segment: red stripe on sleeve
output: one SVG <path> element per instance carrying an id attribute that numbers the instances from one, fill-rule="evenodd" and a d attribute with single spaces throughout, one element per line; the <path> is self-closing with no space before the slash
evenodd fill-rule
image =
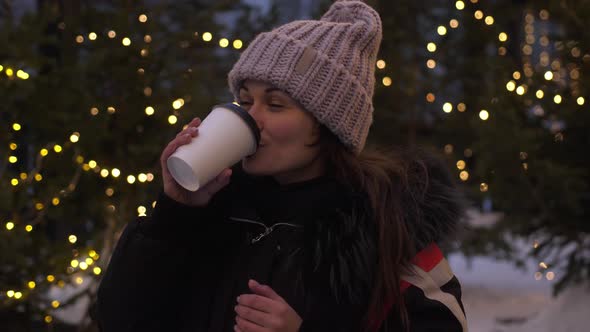
<path id="1" fill-rule="evenodd" d="M 424 271 L 429 272 L 444 259 L 443 254 L 439 247 L 434 242 L 421 251 L 412 259 L 412 263 L 424 270 Z M 374 314 L 369 323 L 370 331 L 377 331 L 387 316 L 393 304 L 394 299 L 389 299 L 384 311 L 379 315 Z M 402 280 L 400 284 L 400 288 L 402 293 L 405 291 L 412 285 L 406 281 Z"/>

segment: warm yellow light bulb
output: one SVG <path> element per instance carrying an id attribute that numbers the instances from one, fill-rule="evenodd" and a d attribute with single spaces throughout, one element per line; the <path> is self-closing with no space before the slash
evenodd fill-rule
<path id="1" fill-rule="evenodd" d="M 111 171 L 111 175 L 116 178 L 120 176 L 121 173 L 119 169 L 117 168 L 113 168 Z"/>
<path id="2" fill-rule="evenodd" d="M 389 77 L 387 76 L 382 79 L 382 82 L 385 87 L 386 86 L 391 86 L 392 84 L 392 79 Z"/>
<path id="3" fill-rule="evenodd" d="M 48 275 L 46 278 L 48 282 L 53 282 L 55 281 L 55 277 L 52 275 Z"/>
<path id="4" fill-rule="evenodd" d="M 71 244 L 73 244 L 77 242 L 77 236 L 72 234 L 73 235 L 69 235 L 68 240 Z"/>
<path id="5" fill-rule="evenodd" d="M 31 232 L 33 230 L 33 226 L 31 225 L 26 225 L 25 228 L 26 232 Z"/>
<path id="6" fill-rule="evenodd" d="M 552 72 L 551 71 L 547 71 L 544 75 L 545 80 L 549 81 L 553 79 L 554 76 Z"/>
<path id="7" fill-rule="evenodd" d="M 8 231 L 9 229 L 9 231 L 13 229 L 15 225 L 13 222 L 7 222 L 5 226 Z"/>
<path id="8" fill-rule="evenodd" d="M 507 41 L 508 37 L 508 36 L 505 32 L 501 32 L 498 37 L 501 42 L 503 42 Z"/>
<path id="9" fill-rule="evenodd" d="M 130 174 L 127 178 L 127 182 L 130 184 L 131 184 L 135 183 L 136 179 L 135 176 L 131 175 Z"/>
<path id="10" fill-rule="evenodd" d="M 77 143 L 79 141 L 80 135 L 78 132 L 74 132 L 70 137 L 70 141 L 73 143 Z"/>
<path id="11" fill-rule="evenodd" d="M 150 116 L 154 114 L 155 112 L 154 108 L 150 106 L 149 106 L 145 108 L 145 111 L 146 115 Z"/>
<path id="12" fill-rule="evenodd" d="M 584 97 L 580 97 L 578 98 L 577 99 L 577 104 L 581 106 L 585 104 L 585 100 Z"/>
<path id="13" fill-rule="evenodd" d="M 474 14 L 474 17 L 479 20 L 483 18 L 483 16 L 484 16 L 482 11 L 481 10 L 477 10 Z"/>
<path id="14" fill-rule="evenodd" d="M 220 47 L 225 48 L 229 46 L 229 40 L 227 38 L 224 38 L 220 39 L 219 43 Z"/>
<path id="15" fill-rule="evenodd" d="M 79 266 L 81 270 L 86 270 L 88 268 L 88 264 L 85 262 L 80 262 Z"/>
<path id="16" fill-rule="evenodd" d="M 93 41 L 97 39 L 97 34 L 93 32 L 91 32 L 90 34 L 89 32 L 88 38 Z"/>
<path id="17" fill-rule="evenodd" d="M 467 181 L 469 177 L 469 173 L 466 171 L 461 171 L 459 176 L 462 181 Z"/>
<path id="18" fill-rule="evenodd" d="M 30 77 L 29 74 L 22 70 L 18 70 L 16 74 L 17 77 L 24 80 L 28 79 Z"/>
<path id="19" fill-rule="evenodd" d="M 147 210 L 145 206 L 139 206 L 137 210 L 139 216 L 144 216 L 146 214 Z"/>
<path id="20" fill-rule="evenodd" d="M 110 30 L 108 33 L 108 37 L 112 39 L 116 37 L 116 32 L 114 30 Z"/>
<path id="21" fill-rule="evenodd" d="M 78 44 L 79 42 L 79 44 L 84 42 L 84 37 L 80 35 L 77 35 L 75 39 Z"/>
<path id="22" fill-rule="evenodd" d="M 445 27 L 441 25 L 437 29 L 437 33 L 442 36 L 445 35 L 446 35 L 447 31 L 446 27 Z"/>
<path id="23" fill-rule="evenodd" d="M 20 131 L 22 128 L 20 124 L 18 123 L 14 123 L 12 126 L 13 130 L 16 131 Z"/>
<path id="24" fill-rule="evenodd" d="M 8 160 L 9 160 L 10 163 L 16 163 L 18 160 L 19 159 L 15 156 L 9 156 Z"/>
<path id="25" fill-rule="evenodd" d="M 485 19 L 485 23 L 488 25 L 492 25 L 494 22 L 494 18 L 491 16 L 487 16 Z"/>
<path id="26" fill-rule="evenodd" d="M 544 92 L 541 90 L 537 90 L 536 92 L 536 96 L 538 99 L 542 99 L 544 96 Z"/>
<path id="27" fill-rule="evenodd" d="M 56 144 L 54 147 L 54 151 L 57 153 L 58 153 L 62 152 L 62 148 L 61 146 Z"/>
<path id="28" fill-rule="evenodd" d="M 83 283 L 83 278 L 81 277 L 77 277 L 75 280 L 75 282 L 79 285 Z"/>
<path id="29" fill-rule="evenodd" d="M 556 104 L 560 104 L 562 101 L 562 97 L 558 94 L 554 96 L 554 101 Z"/>
<path id="30" fill-rule="evenodd" d="M 464 170 L 466 166 L 466 162 L 463 160 L 459 160 L 458 162 L 457 160 L 456 167 L 460 170 Z"/>
<path id="31" fill-rule="evenodd" d="M 13 151 L 17 149 L 18 145 L 15 143 L 10 143 L 9 148 L 10 146 L 10 150 L 14 150 Z"/>
<path id="32" fill-rule="evenodd" d="M 131 42 L 130 38 L 126 37 L 125 36 L 122 40 L 122 44 L 125 46 L 130 46 Z"/>
<path id="33" fill-rule="evenodd" d="M 234 40 L 233 45 L 234 48 L 237 49 L 241 49 L 243 46 L 243 42 L 240 40 Z"/>
<path id="34" fill-rule="evenodd" d="M 70 263 L 71 267 L 76 268 L 79 266 L 79 261 L 74 259 L 74 261 L 73 259 Z"/>
<path id="35" fill-rule="evenodd" d="M 178 119 L 177 118 L 175 115 L 170 115 L 168 118 L 168 120 L 169 124 L 173 125 L 176 124 Z"/>
<path id="36" fill-rule="evenodd" d="M 93 169 L 97 167 L 97 162 L 93 160 L 90 160 L 88 163 L 89 166 Z"/>
<path id="37" fill-rule="evenodd" d="M 481 183 L 480 186 L 480 191 L 483 192 L 487 192 L 489 188 L 488 184 L 486 183 Z"/>
<path id="38" fill-rule="evenodd" d="M 9 298 L 15 297 L 14 296 L 15 292 L 12 290 L 8 290 L 6 293 Z"/>
<path id="39" fill-rule="evenodd" d="M 380 69 L 384 69 L 386 66 L 386 62 L 383 60 L 378 60 L 376 63 L 377 68 Z"/>
<path id="40" fill-rule="evenodd" d="M 436 61 L 432 59 L 429 59 L 427 62 L 427 67 L 430 69 L 434 69 L 436 66 Z"/>
<path id="41" fill-rule="evenodd" d="M 521 73 L 519 71 L 515 71 L 513 74 L 513 78 L 516 80 L 519 80 L 521 77 Z"/>
<path id="42" fill-rule="evenodd" d="M 101 271 L 101 268 L 99 267 L 94 267 L 93 272 L 95 275 L 100 275 Z"/>
<path id="43" fill-rule="evenodd" d="M 516 90 L 516 93 L 519 95 L 524 95 L 526 91 L 524 87 L 525 86 L 518 86 Z"/>
<path id="44" fill-rule="evenodd" d="M 85 263 L 89 266 L 93 264 L 94 264 L 94 260 L 91 258 L 89 257 L 85 259 Z"/>
<path id="45" fill-rule="evenodd" d="M 101 169 L 100 173 L 101 177 L 105 178 L 108 177 L 109 173 L 109 170 L 107 169 Z"/>
<path id="46" fill-rule="evenodd" d="M 44 317 L 44 321 L 49 324 L 50 323 L 51 323 L 53 319 L 52 316 L 47 315 Z"/>
<path id="47" fill-rule="evenodd" d="M 39 173 L 38 172 L 35 176 L 35 180 L 39 182 L 43 179 L 43 176 Z"/>
<path id="48" fill-rule="evenodd" d="M 36 283 L 33 281 L 29 281 L 28 284 L 27 284 L 30 289 L 34 289 L 36 287 Z"/>
<path id="49" fill-rule="evenodd" d="M 143 23 L 147 22 L 148 19 L 147 15 L 144 14 L 140 14 L 138 18 L 139 22 Z"/>
<path id="50" fill-rule="evenodd" d="M 480 119 L 485 121 L 489 119 L 489 112 L 486 110 L 481 110 L 479 114 Z"/>
<path id="51" fill-rule="evenodd" d="M 19 182 L 18 179 L 13 178 L 12 180 L 11 178 L 11 185 L 13 186 L 17 186 Z"/>
<path id="52" fill-rule="evenodd" d="M 177 99 L 172 103 L 173 108 L 176 109 L 180 109 L 184 104 L 184 100 L 181 98 Z"/>
<path id="53" fill-rule="evenodd" d="M 449 26 L 454 29 L 458 28 L 459 24 L 459 21 L 456 19 L 452 19 L 451 21 L 450 19 Z"/>
<path id="54" fill-rule="evenodd" d="M 459 0 L 460 1 L 456 1 L 455 5 L 458 10 L 463 10 L 465 7 L 465 3 L 463 1 Z"/>
<path id="55" fill-rule="evenodd" d="M 512 92 L 513 91 L 516 89 L 516 85 L 514 81 L 509 81 L 506 85 L 507 90 Z"/>
<path id="56" fill-rule="evenodd" d="M 207 42 L 211 41 L 213 37 L 213 36 L 210 32 L 206 32 L 202 34 L 202 39 Z"/>
<path id="57" fill-rule="evenodd" d="M 449 113 L 452 112 L 453 108 L 452 104 L 449 102 L 447 102 L 443 104 L 443 110 L 445 113 Z"/>
<path id="58" fill-rule="evenodd" d="M 429 42 L 427 45 L 427 50 L 430 52 L 435 52 L 437 48 L 436 44 L 432 42 Z"/>

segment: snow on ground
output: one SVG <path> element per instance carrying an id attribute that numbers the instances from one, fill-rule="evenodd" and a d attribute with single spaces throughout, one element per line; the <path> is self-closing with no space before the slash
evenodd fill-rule
<path id="1" fill-rule="evenodd" d="M 578 285 L 565 290 L 557 297 L 552 297 L 552 288 L 555 280 L 559 279 L 559 271 L 545 270 L 539 281 L 535 277 L 540 262 L 532 258 L 526 258 L 524 268 L 516 268 L 513 263 L 505 262 L 482 256 L 468 260 L 459 252 L 448 257 L 449 263 L 462 284 L 463 290 L 463 299 L 470 332 L 590 332 L 590 284 L 586 286 Z M 502 216 L 496 213 L 482 213 L 472 210 L 468 213 L 471 226 L 480 227 L 490 227 Z M 524 257 L 532 244 L 516 239 L 511 239 L 519 257 Z M 548 280 L 547 275 L 548 271 L 555 274 L 554 280 Z"/>

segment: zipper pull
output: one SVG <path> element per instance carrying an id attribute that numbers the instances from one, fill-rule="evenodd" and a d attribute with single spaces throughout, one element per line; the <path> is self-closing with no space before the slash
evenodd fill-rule
<path id="1" fill-rule="evenodd" d="M 252 239 L 251 244 L 253 244 L 259 241 L 264 237 L 271 233 L 273 229 L 271 228 L 266 227 L 265 231 L 257 236 L 256 238 Z"/>

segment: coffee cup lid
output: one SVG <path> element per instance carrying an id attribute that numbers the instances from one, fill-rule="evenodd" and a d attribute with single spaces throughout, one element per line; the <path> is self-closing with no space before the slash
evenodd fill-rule
<path id="1" fill-rule="evenodd" d="M 258 146 L 260 141 L 260 132 L 257 124 L 253 117 L 243 108 L 238 105 L 234 103 L 227 103 L 223 104 L 217 105 L 212 108 L 225 108 L 231 110 L 242 118 L 250 128 L 254 136 L 256 142 L 256 146 Z"/>

